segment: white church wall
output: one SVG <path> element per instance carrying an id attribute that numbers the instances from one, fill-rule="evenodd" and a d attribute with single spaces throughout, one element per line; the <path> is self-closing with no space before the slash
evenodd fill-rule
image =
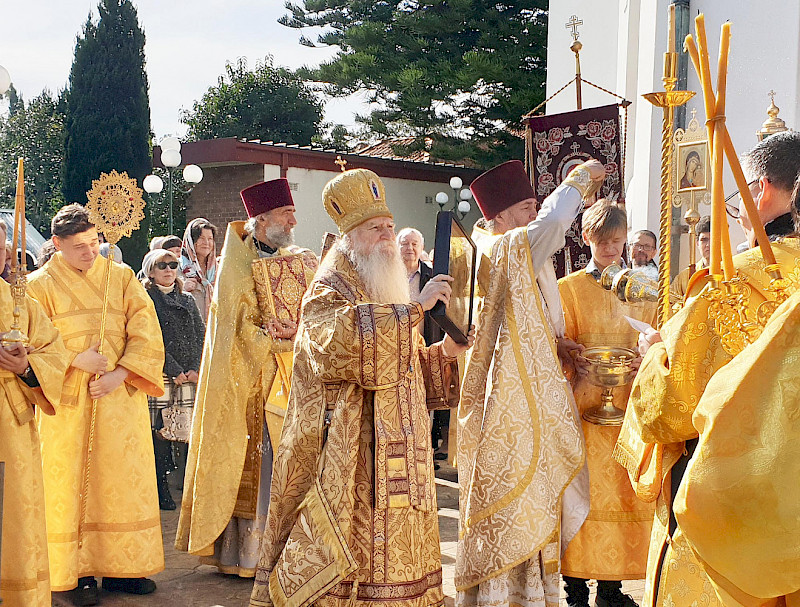
<path id="1" fill-rule="evenodd" d="M 642 94 L 662 89 L 663 57 L 667 44 L 668 0 L 600 0 L 590 3 L 580 0 L 557 0 L 550 3 L 549 11 L 547 96 L 551 95 L 575 75 L 574 55 L 569 49 L 572 39 L 564 26 L 573 14 L 583 21 L 580 30 L 582 71 L 584 78 L 624 96 L 634 103 L 629 109 L 626 195 L 631 230 L 646 228 L 658 233 L 660 196 L 661 111 L 642 98 Z M 714 0 L 692 0 L 690 7 L 690 31 L 694 33 L 694 17 L 700 12 L 705 13 L 712 72 L 715 78 L 721 24 L 729 19 L 733 24 L 727 90 L 727 125 L 737 151 L 740 155 L 758 143 L 755 134 L 767 117 L 768 91 L 774 90 L 781 117 L 791 129 L 798 127 L 800 92 L 800 3 L 777 0 L 762 0 L 758 3 Z M 699 82 L 690 65 L 688 87 L 699 94 L 687 104 L 687 121 L 694 107 L 702 125 L 705 115 Z M 548 114 L 575 110 L 574 88 L 570 87 L 547 105 Z M 584 108 L 608 104 L 613 98 L 584 84 L 583 89 Z M 735 244 L 744 240 L 739 226 L 730 220 L 731 240 Z M 737 189 L 726 168 L 726 194 Z M 685 237 L 682 241 L 682 266 L 689 259 Z M 709 207 L 701 204 L 700 214 L 708 214 Z"/>

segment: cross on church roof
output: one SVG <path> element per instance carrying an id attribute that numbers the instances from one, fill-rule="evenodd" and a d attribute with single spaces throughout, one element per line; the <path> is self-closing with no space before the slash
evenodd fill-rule
<path id="1" fill-rule="evenodd" d="M 773 90 L 771 90 L 768 93 L 768 95 L 771 99 L 771 101 L 774 105 L 774 98 L 776 94 L 777 93 Z"/>
<path id="2" fill-rule="evenodd" d="M 572 15 L 569 20 L 565 25 L 565 29 L 571 30 L 570 33 L 574 41 L 577 41 L 579 37 L 578 26 L 583 25 L 583 21 L 578 19 L 577 15 Z"/>

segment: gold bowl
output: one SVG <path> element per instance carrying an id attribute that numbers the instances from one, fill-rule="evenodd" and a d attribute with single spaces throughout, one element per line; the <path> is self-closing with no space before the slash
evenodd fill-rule
<path id="1" fill-rule="evenodd" d="M 629 384 L 635 376 L 636 370 L 630 364 L 638 355 L 632 350 L 627 348 L 604 346 L 586 348 L 583 356 L 589 361 L 588 374 L 588 380 L 593 384 L 603 388 L 600 405 L 594 407 L 584 412 L 582 416 L 588 422 L 599 425 L 620 426 L 624 417 L 624 412 L 613 405 L 613 389 Z"/>

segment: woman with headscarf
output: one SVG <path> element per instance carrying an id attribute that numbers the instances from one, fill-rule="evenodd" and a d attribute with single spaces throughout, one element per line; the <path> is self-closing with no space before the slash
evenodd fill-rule
<path id="1" fill-rule="evenodd" d="M 192 295 L 203 318 L 207 318 L 216 278 L 216 254 L 215 245 L 216 227 L 204 218 L 194 218 L 187 226 L 184 234 L 181 261 L 181 273 L 184 279 L 184 290 Z"/>
<path id="2" fill-rule="evenodd" d="M 174 510 L 176 506 L 169 492 L 166 475 L 172 465 L 171 444 L 158 432 L 163 426 L 161 410 L 167 405 L 177 403 L 184 384 L 196 384 L 202 355 L 205 326 L 193 298 L 181 290 L 182 279 L 178 276 L 179 258 L 169 250 L 157 249 L 148 253 L 143 260 L 142 269 L 145 277 L 142 282 L 154 303 L 162 333 L 165 351 L 164 373 L 165 396 L 154 402 L 153 433 L 160 507 L 164 510 Z"/>

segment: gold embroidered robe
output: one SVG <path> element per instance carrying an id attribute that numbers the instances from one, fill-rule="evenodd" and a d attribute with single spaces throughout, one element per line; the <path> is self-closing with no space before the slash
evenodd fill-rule
<path id="1" fill-rule="evenodd" d="M 459 481 L 462 491 L 460 502 L 460 528 L 455 579 L 459 605 L 492 604 L 557 604 L 562 500 L 565 490 L 584 466 L 584 449 L 569 385 L 563 374 L 555 352 L 555 342 L 545 315 L 536 281 L 526 228 L 519 228 L 498 237 L 479 232 L 478 294 L 480 298 L 476 342 L 469 354 L 459 408 Z"/>
<path id="2" fill-rule="evenodd" d="M 587 519 L 567 549 L 562 562 L 562 574 L 578 578 L 608 580 L 641 579 L 645 577 L 647 556 L 654 506 L 638 499 L 631 487 L 625 470 L 611 458 L 619 432 L 619 427 L 596 425 L 581 419 L 585 439 L 590 481 L 590 509 Z M 587 347 L 600 346 L 615 346 L 636 349 L 638 334 L 622 316 L 625 315 L 651 324 L 655 322 L 656 307 L 654 303 L 623 303 L 612 293 L 604 289 L 591 274 L 581 270 L 559 280 L 559 286 L 566 323 L 566 336 Z M 574 396 L 580 413 L 600 404 L 602 389 L 577 376 L 573 381 Z M 631 388 L 627 386 L 614 389 L 614 404 L 624 411 Z"/>
<path id="3" fill-rule="evenodd" d="M 26 298 L 20 318 L 20 329 L 28 336 L 32 350 L 28 358 L 30 365 L 39 381 L 40 387 L 30 388 L 12 372 L 0 369 L 0 462 L 5 462 L 5 482 L 2 535 L 2 561 L 0 565 L 0 595 L 4 607 L 50 607 L 51 601 L 43 484 L 39 439 L 34 417 L 34 405 L 47 415 L 53 415 L 58 403 L 68 361 L 67 351 L 58 332 L 34 300 Z M 0 333 L 6 333 L 11 327 L 13 303 L 8 283 L 0 280 Z"/>
<path id="4" fill-rule="evenodd" d="M 371 303 L 350 261 L 335 249 L 329 252 L 304 298 L 301 321 L 296 340 L 292 387 L 283 433 L 274 464 L 268 520 L 250 605 L 256 606 L 303 607 L 312 603 L 325 607 L 380 604 L 387 607 L 428 607 L 443 602 L 438 526 L 428 408 L 455 405 L 458 377 L 455 362 L 444 358 L 439 343 L 426 348 L 415 327 L 424 317 L 419 304 L 392 305 Z"/>
<path id="5" fill-rule="evenodd" d="M 662 342 L 656 343 L 648 351 L 633 383 L 629 405 L 613 457 L 627 468 L 630 482 L 641 499 L 656 502 L 656 511 L 650 543 L 643 606 L 692 607 L 694 603 L 716 607 L 719 603 L 711 583 L 699 565 L 680 528 L 669 538 L 670 471 L 684 452 L 684 441 L 698 437 L 692 422 L 692 416 L 710 379 L 732 359 L 724 350 L 710 318 L 708 300 L 690 293 L 686 305 L 661 327 Z M 734 266 L 747 281 L 750 291 L 749 307 L 753 310 L 770 296 L 766 288 L 770 279 L 759 249 L 755 248 L 734 256 Z M 796 289 L 800 276 L 800 239 L 785 238 L 771 244 L 782 273 L 791 283 L 790 292 Z"/>
<path id="6" fill-rule="evenodd" d="M 162 372 L 164 359 L 163 341 L 153 303 L 130 268 L 112 262 L 103 354 L 109 358 L 109 370 L 121 365 L 131 373 L 124 384 L 97 402 L 95 441 L 91 461 L 83 542 L 79 549 L 80 495 L 83 483 L 92 402 L 88 392 L 89 374 L 71 366 L 67 371 L 57 416 L 38 416 L 42 454 L 51 581 L 53 591 L 74 589 L 80 576 L 143 577 L 161 571 L 164 566 L 160 519 L 147 395 L 163 396 Z M 29 294 L 37 299 L 62 336 L 71 359 L 99 341 L 106 258 L 98 257 L 92 267 L 84 274 L 70 267 L 57 252 L 45 266 L 29 276 Z"/>
<path id="7" fill-rule="evenodd" d="M 796 293 L 775 312 L 760 337 L 711 378 L 693 416 L 693 423 L 699 433 L 699 442 L 681 483 L 674 504 L 675 516 L 688 544 L 709 577 L 722 604 L 734 606 L 800 605 L 800 438 L 800 377 L 797 372 L 800 355 L 800 293 Z"/>
<path id="8" fill-rule="evenodd" d="M 209 315 L 198 385 L 179 522 L 175 543 L 176 549 L 212 559 L 203 562 L 225 567 L 213 559 L 214 545 L 233 517 L 255 520 L 261 478 L 262 442 L 270 439 L 275 453 L 283 422 L 285 402 L 268 398 L 278 375 L 279 356 L 291 360 L 292 340 L 275 340 L 263 329 L 251 267 L 258 254 L 251 237 L 244 234 L 244 222 L 232 222 L 228 226 Z M 226 567 L 225 572 L 251 578 L 256 570 L 237 566 L 234 571 Z M 269 437 L 263 437 L 265 416 Z M 279 254 L 291 254 L 290 250 L 282 249 Z M 288 393 L 288 386 L 280 388 Z"/>

